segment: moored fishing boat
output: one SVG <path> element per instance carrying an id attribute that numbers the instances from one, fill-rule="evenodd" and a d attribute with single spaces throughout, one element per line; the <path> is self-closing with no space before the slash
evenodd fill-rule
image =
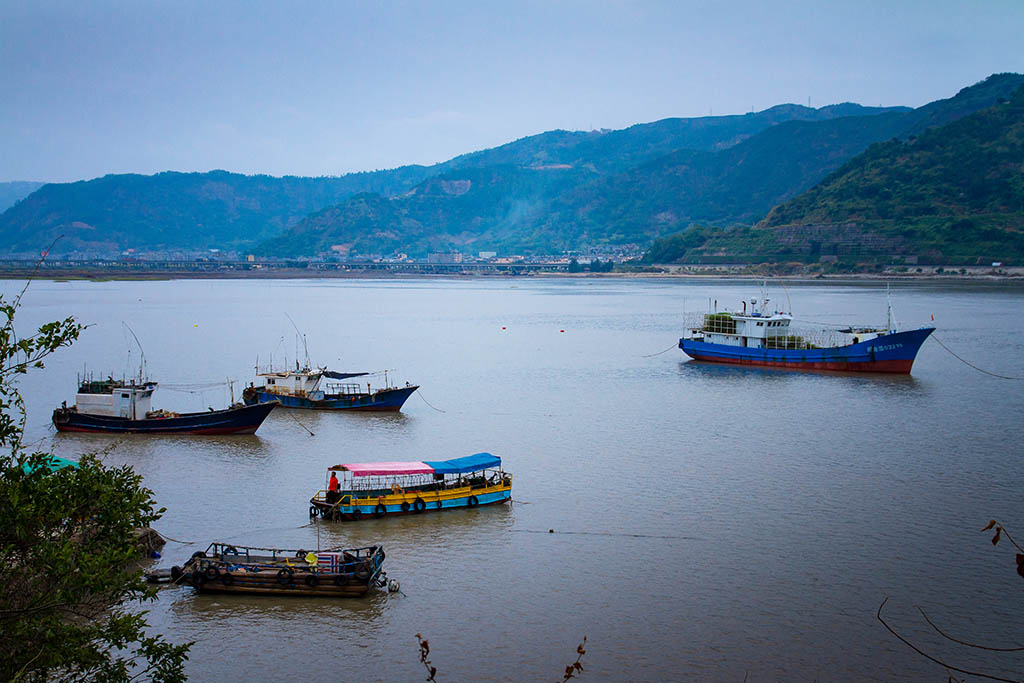
<path id="1" fill-rule="evenodd" d="M 288 408 L 328 410 L 381 411 L 399 411 L 405 402 L 419 387 L 408 383 L 403 386 L 391 385 L 385 372 L 383 386 L 375 388 L 369 383 L 364 385 L 352 379 L 370 376 L 368 372 L 343 373 L 328 370 L 324 368 L 314 369 L 307 366 L 300 369 L 297 362 L 295 370 L 274 371 L 269 369 L 256 375 L 263 381 L 260 385 L 252 384 L 243 390 L 243 400 L 250 405 L 275 401 Z"/>
<path id="2" fill-rule="evenodd" d="M 96 381 L 88 379 L 80 380 L 75 405 L 70 407 L 65 404 L 53 411 L 52 422 L 59 432 L 89 432 L 211 435 L 253 434 L 277 404 L 271 403 L 251 406 L 235 404 L 226 409 L 191 413 L 180 413 L 151 409 L 151 397 L 158 383 L 146 380 L 134 381 L 115 380 L 111 378 Z"/>
<path id="3" fill-rule="evenodd" d="M 317 596 L 324 597 L 359 597 L 366 594 L 371 586 L 386 584 L 386 575 L 382 569 L 385 553 L 381 546 L 313 551 L 239 546 L 214 542 L 204 551 L 198 552 L 182 567 L 172 567 L 172 580 L 190 584 L 199 592 Z"/>
<path id="4" fill-rule="evenodd" d="M 462 507 L 471 508 L 510 501 L 512 474 L 501 470 L 501 459 L 489 453 L 476 454 L 445 461 L 388 462 L 334 465 L 328 469 L 328 475 L 337 483 L 328 482 L 326 488 L 317 492 L 310 500 L 310 515 L 331 519 L 356 521 L 367 518 L 420 513 Z M 342 480 L 335 479 L 339 472 Z"/>
<path id="5" fill-rule="evenodd" d="M 731 311 L 706 313 L 690 327 L 688 334 L 679 340 L 678 347 L 695 360 L 747 365 L 843 371 L 909 374 L 919 349 L 935 328 L 929 326 L 900 332 L 892 323 L 891 306 L 887 327 L 859 327 L 796 333 L 789 327 L 794 317 L 790 314 L 768 310 L 769 298 L 762 296 L 759 308 L 757 299 L 752 299 L 749 314 L 744 300 L 742 312 Z"/>

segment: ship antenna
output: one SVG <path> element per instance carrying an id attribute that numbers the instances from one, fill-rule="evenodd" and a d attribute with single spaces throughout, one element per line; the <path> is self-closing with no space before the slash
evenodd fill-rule
<path id="1" fill-rule="evenodd" d="M 285 315 L 291 323 L 297 334 L 297 338 L 301 338 L 303 346 L 305 358 L 305 368 L 310 369 L 310 361 L 306 341 L 306 337 L 299 329 L 290 315 L 286 311 Z M 296 348 L 296 356 L 298 352 Z"/>
<path id="2" fill-rule="evenodd" d="M 122 321 L 122 325 L 127 329 L 134 339 L 140 350 L 139 384 L 142 384 L 145 368 L 145 357 L 143 348 L 137 336 L 132 329 L 126 322 Z"/>
<path id="3" fill-rule="evenodd" d="M 891 299 L 890 286 L 889 282 L 886 283 L 887 307 L 887 328 L 890 333 L 894 331 L 893 323 L 892 304 Z"/>

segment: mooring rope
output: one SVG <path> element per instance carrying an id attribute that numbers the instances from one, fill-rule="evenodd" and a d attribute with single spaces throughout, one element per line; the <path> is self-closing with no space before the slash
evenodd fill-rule
<path id="1" fill-rule="evenodd" d="M 417 391 L 417 394 L 421 399 L 426 404 L 437 412 L 446 413 L 446 411 L 435 407 L 426 400 L 421 391 Z"/>
<path id="2" fill-rule="evenodd" d="M 542 530 L 524 529 L 511 529 L 511 532 L 520 533 L 543 534 L 580 535 L 618 537 L 641 538 L 671 539 L 680 540 L 699 540 L 695 537 L 645 534 L 617 532 L 597 532 L 575 531 L 557 531 L 550 529 L 546 531 Z"/>
<path id="3" fill-rule="evenodd" d="M 984 374 L 1003 379 L 1011 380 L 1024 381 L 1024 377 L 1018 377 L 1002 375 L 985 370 L 969 362 L 954 352 L 941 341 L 938 337 L 933 334 L 932 337 L 940 346 L 956 358 L 968 366 Z"/>
<path id="4" fill-rule="evenodd" d="M 664 350 L 653 354 L 647 355 L 642 355 L 641 358 L 648 358 L 658 356 L 678 347 L 678 342 L 672 345 Z"/>
<path id="5" fill-rule="evenodd" d="M 287 410 L 288 413 L 304 430 L 308 432 L 311 437 L 316 435 L 312 431 L 297 418 L 291 410 Z"/>

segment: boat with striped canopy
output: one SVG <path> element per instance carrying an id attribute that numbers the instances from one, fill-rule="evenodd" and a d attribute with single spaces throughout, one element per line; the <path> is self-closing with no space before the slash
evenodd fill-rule
<path id="1" fill-rule="evenodd" d="M 443 461 L 385 462 L 340 464 L 327 468 L 327 485 L 310 499 L 310 516 L 336 520 L 356 521 L 370 517 L 380 518 L 393 515 L 414 514 L 462 507 L 469 508 L 511 501 L 512 474 L 502 470 L 500 457 L 484 452 Z M 341 474 L 333 491 L 330 481 L 332 475 L 336 478 Z"/>

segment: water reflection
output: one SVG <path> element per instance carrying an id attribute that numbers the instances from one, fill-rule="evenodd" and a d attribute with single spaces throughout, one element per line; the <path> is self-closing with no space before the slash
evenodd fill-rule
<path id="1" fill-rule="evenodd" d="M 747 381 L 751 378 L 756 378 L 766 381 L 780 381 L 798 379 L 816 381 L 831 381 L 851 387 L 880 388 L 884 390 L 914 393 L 924 389 L 925 385 L 912 375 L 902 374 L 849 372 L 843 371 L 829 371 L 784 367 L 771 367 L 718 363 L 691 359 L 682 361 L 678 364 L 680 376 L 687 377 L 697 377 L 713 381 Z"/>

